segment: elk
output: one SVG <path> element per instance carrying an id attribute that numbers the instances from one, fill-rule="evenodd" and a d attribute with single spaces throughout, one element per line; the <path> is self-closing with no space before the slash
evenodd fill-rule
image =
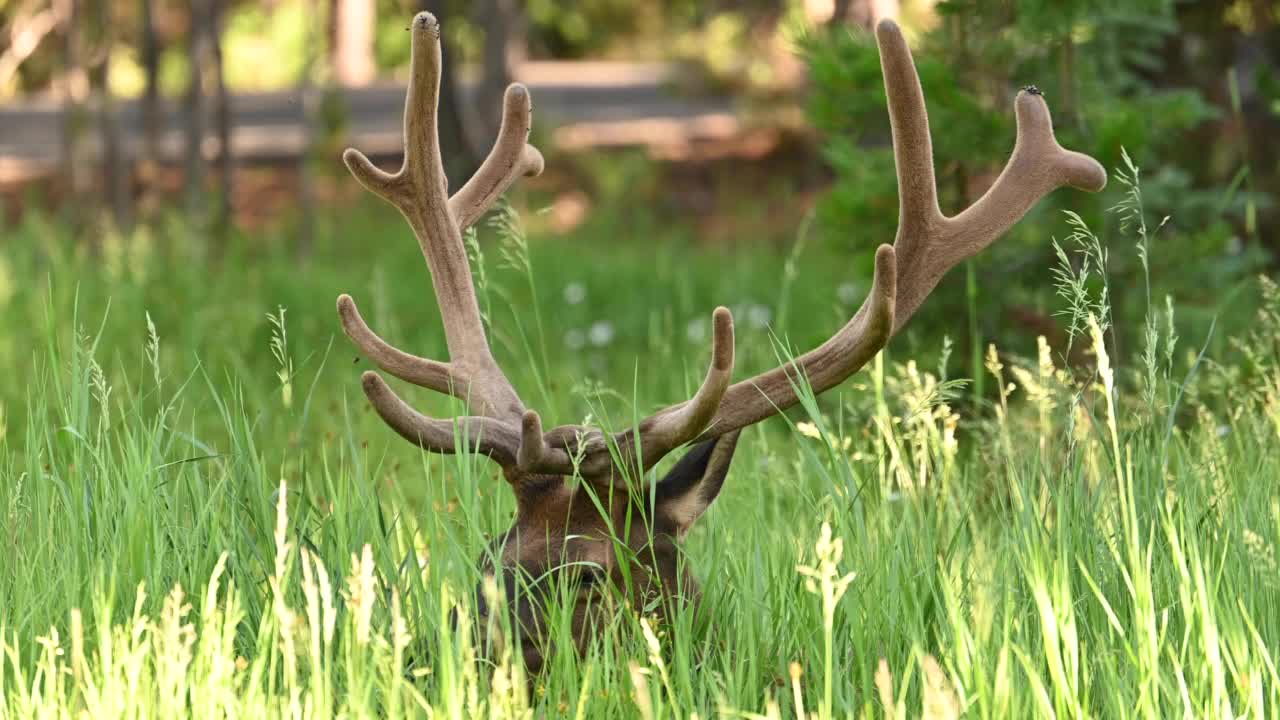
<path id="1" fill-rule="evenodd" d="M 992 187 L 970 207 L 950 217 L 938 208 L 926 105 L 912 58 L 899 27 L 886 19 L 876 29 L 889 110 L 899 192 L 899 223 L 895 243 L 878 246 L 871 293 L 850 320 L 825 342 L 789 363 L 733 383 L 734 333 L 731 312 L 720 306 L 712 313 L 711 359 L 703 382 L 690 399 L 659 410 L 626 431 L 609 433 L 588 426 L 564 425 L 545 430 L 539 412 L 527 407 L 494 359 L 481 318 L 462 235 L 518 177 L 539 175 L 544 159 L 529 143 L 531 97 L 524 85 L 512 84 L 505 93 L 502 121 L 494 146 L 472 178 L 450 197 L 436 129 L 441 62 L 439 23 L 425 11 L 412 21 L 412 68 L 404 115 L 404 160 L 397 173 L 382 171 L 354 148 L 344 151 L 345 164 L 363 187 L 397 207 L 412 228 L 427 262 L 444 327 L 448 361 L 414 356 L 392 346 L 368 328 L 349 294 L 337 298 L 342 329 L 369 360 L 394 378 L 463 400 L 471 415 L 447 419 L 424 416 L 405 403 L 375 371 L 362 374 L 363 391 L 382 420 L 402 437 L 431 453 L 478 453 L 497 463 L 515 495 L 517 509 L 512 528 L 495 540 L 487 572 L 499 576 L 507 594 L 526 667 L 536 674 L 548 653 L 543 602 L 536 590 L 514 593 L 512 578 L 563 575 L 575 588 L 572 634 L 579 648 L 615 606 L 606 596 L 667 608 L 698 598 L 698 586 L 678 560 L 679 543 L 721 491 L 741 430 L 796 405 L 801 379 L 817 394 L 829 390 L 862 368 L 906 323 L 949 269 L 984 249 L 1022 217 L 1041 198 L 1062 185 L 1097 192 L 1106 184 L 1106 172 L 1096 160 L 1058 145 L 1044 97 L 1032 87 L 1019 92 L 1015 101 L 1017 129 L 1013 153 Z M 647 473 L 668 454 L 692 443 L 692 447 L 660 481 L 646 481 Z"/>

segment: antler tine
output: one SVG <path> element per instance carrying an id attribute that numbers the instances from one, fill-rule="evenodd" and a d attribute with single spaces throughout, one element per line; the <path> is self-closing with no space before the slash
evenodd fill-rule
<path id="1" fill-rule="evenodd" d="M 504 467 L 514 466 L 520 440 L 509 425 L 493 418 L 481 416 L 468 416 L 445 420 L 428 417 L 416 411 L 395 394 L 382 378 L 374 372 L 365 372 L 362 377 L 363 389 L 371 404 L 385 423 L 403 437 L 430 452 L 450 454 L 460 451 L 487 455 Z"/>
<path id="2" fill-rule="evenodd" d="M 517 454 L 517 465 L 522 471 L 531 472 L 544 462 L 547 451 L 547 446 L 543 434 L 541 419 L 538 413 L 533 410 L 527 410 L 522 419 L 521 441 Z"/>
<path id="3" fill-rule="evenodd" d="M 987 246 L 1012 225 L 1043 196 L 1063 185 L 1095 193 L 1105 187 L 1107 176 L 1101 165 L 1091 157 L 1062 148 L 1056 140 L 1047 103 L 1035 88 L 1021 90 L 1014 103 L 1017 132 L 1013 153 L 996 181 L 980 199 L 956 216 L 947 219 L 947 231 L 952 237 L 940 249 L 949 250 L 946 260 L 952 265 L 972 256 Z"/>
<path id="4" fill-rule="evenodd" d="M 938 206 L 932 152 L 932 146 L 925 101 L 910 51 L 897 25 L 890 20 L 881 20 L 876 31 L 891 123 L 892 141 L 899 194 L 899 223 L 895 246 L 900 253 L 904 250 L 903 239 L 909 244 L 917 237 L 929 234 L 944 218 Z"/>
<path id="5" fill-rule="evenodd" d="M 349 147 L 342 157 L 349 169 L 364 187 L 401 209 L 404 203 L 411 202 L 414 189 L 423 183 L 429 188 L 444 187 L 444 177 L 433 178 L 429 165 L 441 167 L 436 126 L 439 76 L 439 44 L 434 45 L 434 65 L 431 52 L 420 53 L 423 61 L 420 65 L 415 54 L 413 80 L 408 91 L 405 119 L 405 160 L 399 172 L 389 173 L 378 168 L 358 150 Z M 459 231 L 465 230 L 483 215 L 517 178 L 539 176 L 544 168 L 543 155 L 526 141 L 532 126 L 532 100 L 528 89 L 523 84 L 513 83 L 505 91 L 502 122 L 494 145 L 476 173 L 447 202 Z M 431 18 L 427 12 L 415 17 L 414 30 L 428 27 L 422 25 L 424 16 Z M 411 163 L 409 157 L 434 158 L 434 163 Z"/>
<path id="6" fill-rule="evenodd" d="M 527 141 L 531 126 L 532 101 L 526 86 L 517 83 L 509 86 L 505 92 L 503 115 L 497 140 L 480 168 L 449 201 L 450 208 L 460 229 L 465 230 L 484 214 L 498 197 L 519 177 L 540 175 L 545 164 L 541 153 Z"/>
<path id="7" fill-rule="evenodd" d="M 441 59 L 439 23 L 430 12 L 416 14 L 411 24 L 411 77 L 407 91 L 404 113 L 404 156 L 401 168 L 395 173 L 388 173 L 379 169 L 360 151 L 350 148 L 344 152 L 343 159 L 354 176 L 370 191 L 382 197 L 408 214 L 405 206 L 415 202 L 417 195 L 424 194 L 420 201 L 424 204 L 442 206 L 447 200 L 447 186 L 440 154 L 437 124 Z"/>
<path id="8" fill-rule="evenodd" d="M 711 360 L 703 382 L 691 399 L 667 412 L 652 416 L 641 423 L 633 434 L 627 433 L 619 439 L 620 443 L 629 446 L 638 442 L 641 466 L 648 469 L 673 450 L 698 436 L 713 420 L 731 381 L 735 354 L 732 312 L 722 306 L 713 311 L 713 331 Z"/>
<path id="9" fill-rule="evenodd" d="M 522 472 L 532 474 L 555 474 L 559 475 L 572 474 L 574 470 L 574 462 L 564 447 L 556 447 L 548 442 L 548 436 L 543 433 L 540 415 L 536 411 L 527 410 L 522 418 L 521 435 L 517 456 L 517 468 Z"/>
<path id="10" fill-rule="evenodd" d="M 360 349 L 364 355 L 385 371 L 402 380 L 442 393 L 465 399 L 466 383 L 455 375 L 453 368 L 448 364 L 404 352 L 389 344 L 369 328 L 362 317 L 353 299 L 347 293 L 338 297 L 337 307 L 344 332 Z"/>
<path id="11" fill-rule="evenodd" d="M 998 179 L 982 198 L 956 216 L 945 217 L 938 207 L 927 112 L 921 86 L 910 51 L 897 24 L 886 18 L 876 28 L 890 115 L 899 189 L 900 219 L 895 245 L 901 268 L 896 305 L 895 333 L 902 328 L 949 269 L 987 247 L 1012 226 L 1043 196 L 1064 184 L 1095 193 L 1106 185 L 1106 172 L 1097 161 L 1085 155 L 1063 149 L 1055 139 L 1047 103 L 1034 87 L 1020 92 L 1015 101 L 1017 132 L 1013 153 Z"/>
<path id="12" fill-rule="evenodd" d="M 872 287 L 861 307 L 841 329 L 820 346 L 802 355 L 794 361 L 731 385 L 725 392 L 714 417 L 696 439 L 700 441 L 721 435 L 759 422 L 799 402 L 796 384 L 800 377 L 805 378 L 815 394 L 835 386 L 854 373 L 879 352 L 893 334 L 898 277 L 898 265 L 894 247 L 882 244 L 876 251 Z"/>

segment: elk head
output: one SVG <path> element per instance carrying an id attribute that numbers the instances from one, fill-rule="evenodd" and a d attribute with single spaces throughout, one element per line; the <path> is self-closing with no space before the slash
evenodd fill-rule
<path id="1" fill-rule="evenodd" d="M 542 155 L 526 142 L 532 117 L 529 91 L 517 83 L 507 88 L 499 137 L 475 175 L 450 197 L 436 127 L 441 58 L 439 24 L 431 14 L 419 13 L 412 22 L 412 69 L 404 117 L 405 155 L 399 172 L 383 172 L 353 148 L 343 155 L 348 168 L 364 187 L 397 207 L 413 229 L 429 267 L 445 331 L 449 360 L 444 362 L 408 354 L 388 344 L 366 325 L 350 295 L 340 295 L 337 305 L 344 331 L 373 363 L 396 378 L 466 401 L 471 415 L 449 419 L 430 418 L 412 409 L 374 372 L 363 373 L 363 390 L 382 419 L 400 435 L 431 453 L 479 453 L 498 463 L 518 502 L 513 527 L 497 539 L 488 571 L 500 577 L 512 603 L 527 665 L 534 673 L 544 664 L 544 622 L 538 592 L 514 593 L 514 575 L 542 578 L 568 572 L 577 588 L 573 620 L 574 639 L 581 644 L 607 611 L 606 595 L 662 605 L 697 597 L 696 583 L 677 566 L 678 543 L 719 493 L 735 449 L 739 431 L 795 405 L 800 377 L 818 394 L 838 385 L 868 362 L 910 318 L 949 268 L 987 247 L 1046 194 L 1063 185 L 1096 192 L 1106 184 L 1105 170 L 1092 158 L 1063 149 L 1055 140 L 1045 99 L 1034 89 L 1019 93 L 1015 101 L 1017 135 L 1011 159 L 991 188 L 974 205 L 949 218 L 938 207 L 925 102 L 912 59 L 898 26 L 883 20 L 876 29 L 888 99 L 900 199 L 899 227 L 894 244 L 877 248 L 871 293 L 853 317 L 824 343 L 789 363 L 733 384 L 733 319 L 725 307 L 714 310 L 711 361 L 702 384 L 691 399 L 662 409 L 627 431 L 608 434 L 591 427 L 567 425 L 544 431 L 540 414 L 526 406 L 494 360 L 481 319 L 462 235 L 518 177 L 540 174 Z M 647 483 L 645 474 L 672 451 L 692 443 L 693 447 L 660 482 Z"/>

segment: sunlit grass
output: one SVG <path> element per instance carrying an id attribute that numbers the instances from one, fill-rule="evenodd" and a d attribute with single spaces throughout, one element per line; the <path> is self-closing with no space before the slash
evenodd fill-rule
<path id="1" fill-rule="evenodd" d="M 961 382 L 948 373 L 949 344 L 913 361 L 898 342 L 842 388 L 744 436 L 724 494 L 688 540 L 688 559 L 707 593 L 702 606 L 658 623 L 641 609 L 623 609 L 587 654 L 555 653 L 542 676 L 526 678 L 502 620 L 475 644 L 476 558 L 509 521 L 512 504 L 493 468 L 478 458 L 423 456 L 384 428 L 366 407 L 356 379 L 364 367 L 338 332 L 332 301 L 340 291 L 356 292 L 377 330 L 419 354 L 440 356 L 444 349 L 421 260 L 408 237 L 365 232 L 301 265 L 282 251 L 238 246 L 208 267 L 183 251 L 181 233 L 118 245 L 111 263 L 70 249 L 54 226 L 32 221 L 0 253 L 0 365 L 12 381 L 0 390 L 0 646 L 0 716 L 112 716 L 787 717 L 1275 717 L 1280 711 L 1280 572 L 1275 553 L 1280 540 L 1280 292 L 1265 278 L 1255 328 L 1217 356 L 1202 352 L 1205 338 L 1177 335 L 1171 305 L 1156 303 L 1144 328 L 1105 327 L 1101 242 L 1090 233 L 1064 245 L 1058 288 L 1088 365 L 1070 369 L 1045 341 L 984 349 L 993 391 L 986 406 L 961 405 Z M 832 274 L 821 256 L 788 259 L 804 281 L 779 292 L 781 259 L 759 253 L 543 244 L 507 223 L 497 246 L 483 233 L 473 245 L 486 264 L 482 300 L 499 359 L 532 405 L 565 423 L 587 416 L 624 418 L 688 395 L 705 365 L 706 341 L 697 324 L 717 302 L 734 306 L 739 318 L 739 376 L 778 361 L 771 328 L 751 326 L 751 307 L 782 308 L 773 327 L 783 347 L 807 347 L 852 312 L 839 286 L 867 269 Z M 412 400 L 441 415 L 454 410 L 450 400 L 415 393 Z M 550 637 L 568 638 L 567 615 L 552 607 Z"/>

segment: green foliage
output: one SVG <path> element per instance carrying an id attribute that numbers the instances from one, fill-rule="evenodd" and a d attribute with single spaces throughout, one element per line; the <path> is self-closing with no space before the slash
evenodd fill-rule
<path id="1" fill-rule="evenodd" d="M 532 52 L 564 58 L 606 55 L 623 50 L 631 57 L 664 58 L 672 52 L 672 44 L 686 33 L 711 29 L 710 35 L 728 41 L 728 36 L 740 34 L 742 24 L 750 19 L 770 15 L 778 11 L 776 4 L 767 0 L 750 0 L 731 3 L 709 3 L 691 0 L 530 0 L 525 4 Z"/>
<path id="2" fill-rule="evenodd" d="M 237 89 L 261 89 L 293 86 L 312 62 L 309 54 L 319 53 L 318 42 L 323 33 L 324 17 L 316 17 L 310 5 L 302 0 L 285 0 L 277 3 L 232 5 L 227 13 L 224 35 L 224 56 L 228 59 L 226 63 L 227 83 Z"/>
<path id="3" fill-rule="evenodd" d="M 621 29 L 625 30 L 634 23 L 637 9 L 636 4 L 627 0 L 589 0 L 585 2 L 559 2 L 555 0 L 530 0 L 527 10 L 531 23 L 540 34 L 540 39 L 556 52 L 579 56 L 591 50 L 598 50 L 607 43 L 611 34 Z"/>

